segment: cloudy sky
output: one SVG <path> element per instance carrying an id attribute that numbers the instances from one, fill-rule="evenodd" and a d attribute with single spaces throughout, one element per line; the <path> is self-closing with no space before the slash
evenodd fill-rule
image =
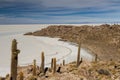
<path id="1" fill-rule="evenodd" d="M 63 23 L 70 24 L 74 24 L 91 23 L 120 23 L 120 0 L 0 0 L 0 24 L 31 24 L 35 23 L 46 24 L 46 23 L 51 24 L 59 23 L 65 24 Z"/>

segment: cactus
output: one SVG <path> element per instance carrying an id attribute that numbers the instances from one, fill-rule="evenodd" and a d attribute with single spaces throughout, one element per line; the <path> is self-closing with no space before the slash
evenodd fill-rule
<path id="1" fill-rule="evenodd" d="M 20 53 L 20 50 L 17 49 L 17 43 L 16 39 L 13 39 L 12 43 L 11 54 L 12 52 L 11 57 L 11 75 L 10 80 L 16 80 L 17 76 L 17 72 L 18 58 L 18 53 Z"/>
<path id="2" fill-rule="evenodd" d="M 51 60 L 51 69 L 53 69 L 53 57 Z"/>
<path id="3" fill-rule="evenodd" d="M 95 62 L 97 62 L 98 55 L 96 53 L 95 56 Z"/>
<path id="4" fill-rule="evenodd" d="M 56 58 L 53 58 L 53 75 L 56 71 Z"/>
<path id="5" fill-rule="evenodd" d="M 41 72 L 44 73 L 44 68 L 45 60 L 44 62 L 45 57 L 44 56 L 44 52 L 42 52 L 41 55 Z"/>
<path id="6" fill-rule="evenodd" d="M 36 60 L 33 60 L 33 76 L 36 76 Z"/>
<path id="7" fill-rule="evenodd" d="M 81 57 L 81 61 L 80 59 L 79 66 L 83 61 L 83 59 Z"/>
<path id="8" fill-rule="evenodd" d="M 19 80 L 23 80 L 24 78 L 23 72 L 20 72 L 19 75 Z"/>
<path id="9" fill-rule="evenodd" d="M 65 64 L 65 60 L 63 60 L 63 67 Z"/>
<path id="10" fill-rule="evenodd" d="M 81 44 L 79 42 L 78 53 L 77 58 L 77 62 L 76 66 L 78 67 L 79 66 L 80 58 L 80 50 Z"/>

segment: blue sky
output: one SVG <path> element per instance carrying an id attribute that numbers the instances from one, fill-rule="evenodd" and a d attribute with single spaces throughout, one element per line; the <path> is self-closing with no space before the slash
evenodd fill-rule
<path id="1" fill-rule="evenodd" d="M 0 0 L 0 24 L 37 24 L 58 24 L 72 24 L 93 23 L 120 23 L 120 0 Z"/>

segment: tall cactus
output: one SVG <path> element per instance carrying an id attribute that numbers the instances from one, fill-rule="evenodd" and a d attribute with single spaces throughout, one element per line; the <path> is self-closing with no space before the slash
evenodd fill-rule
<path id="1" fill-rule="evenodd" d="M 51 69 L 53 69 L 53 57 L 51 60 Z"/>
<path id="2" fill-rule="evenodd" d="M 36 76 L 36 60 L 33 60 L 33 76 Z"/>
<path id="3" fill-rule="evenodd" d="M 80 58 L 80 52 L 81 44 L 79 42 L 78 51 L 77 58 L 77 62 L 76 66 L 78 67 L 79 66 Z"/>
<path id="4" fill-rule="evenodd" d="M 65 60 L 63 60 L 63 67 L 65 64 Z"/>
<path id="5" fill-rule="evenodd" d="M 21 51 L 17 49 L 17 43 L 16 39 L 13 39 L 12 43 L 11 52 L 12 53 L 11 56 L 11 75 L 10 80 L 16 80 L 17 78 L 17 71 L 18 59 L 18 55 L 20 52 Z"/>
<path id="6" fill-rule="evenodd" d="M 42 52 L 41 55 L 41 72 L 44 73 L 44 69 L 45 61 L 44 52 Z"/>
<path id="7" fill-rule="evenodd" d="M 53 58 L 53 75 L 56 71 L 56 58 Z"/>

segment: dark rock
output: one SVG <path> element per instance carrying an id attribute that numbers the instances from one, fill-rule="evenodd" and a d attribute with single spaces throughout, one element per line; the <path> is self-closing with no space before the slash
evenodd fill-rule
<path id="1" fill-rule="evenodd" d="M 114 68 L 116 69 L 117 67 L 115 64 Z"/>
<path id="2" fill-rule="evenodd" d="M 61 67 L 58 67 L 58 68 L 57 72 L 60 73 Z"/>
<path id="3" fill-rule="evenodd" d="M 44 73 L 45 75 L 48 70 L 48 67 L 46 67 L 44 71 Z"/>
<path id="4" fill-rule="evenodd" d="M 102 69 L 101 69 L 97 71 L 99 74 L 108 75 L 110 75 L 109 71 Z"/>
<path id="5" fill-rule="evenodd" d="M 114 68 L 116 69 L 120 69 L 120 65 L 115 65 Z"/>
<path id="6" fill-rule="evenodd" d="M 45 78 L 48 78 L 50 76 L 45 76 Z"/>

